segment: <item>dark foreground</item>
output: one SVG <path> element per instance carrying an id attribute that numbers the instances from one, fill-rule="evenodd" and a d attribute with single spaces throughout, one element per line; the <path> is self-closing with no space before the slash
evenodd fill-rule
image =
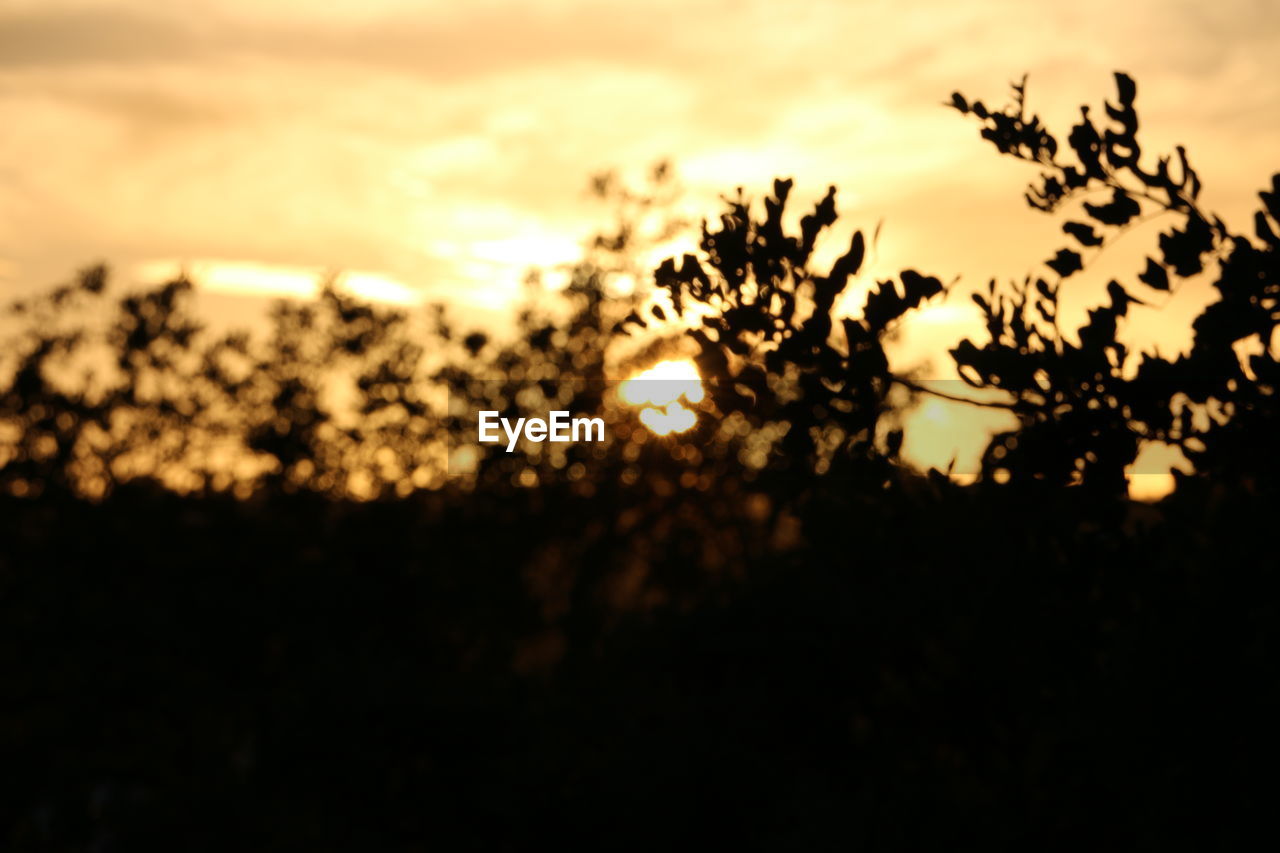
<path id="1" fill-rule="evenodd" d="M 497 511 L 435 497 L 359 506 L 286 496 L 243 503 L 126 489 L 101 506 L 68 500 L 8 501 L 0 508 L 0 846 L 7 850 L 503 850 L 587 842 L 591 849 L 666 849 L 696 843 L 746 849 L 1246 849 L 1273 832 L 1278 704 L 1274 502 L 1193 483 L 1158 509 L 1095 505 L 1062 490 L 1033 499 L 922 484 L 910 497 L 817 497 L 791 516 L 725 522 L 710 539 L 681 509 L 649 521 L 600 516 L 599 504 L 537 493 Z"/>

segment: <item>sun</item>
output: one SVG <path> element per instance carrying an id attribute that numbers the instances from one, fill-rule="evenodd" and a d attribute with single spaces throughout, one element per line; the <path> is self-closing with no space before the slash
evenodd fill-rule
<path id="1" fill-rule="evenodd" d="M 683 403 L 696 404 L 704 399 L 705 391 L 695 365 L 690 360 L 665 360 L 625 380 L 619 388 L 619 396 L 628 404 L 643 407 L 639 414 L 640 422 L 656 435 L 665 435 L 687 431 L 696 424 L 696 414 Z"/>

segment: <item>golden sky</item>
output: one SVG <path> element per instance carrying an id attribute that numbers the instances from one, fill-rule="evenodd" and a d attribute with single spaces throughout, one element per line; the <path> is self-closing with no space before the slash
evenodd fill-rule
<path id="1" fill-rule="evenodd" d="M 776 176 L 796 177 L 799 199 L 813 200 L 835 182 L 845 228 L 885 226 L 868 273 L 885 277 L 908 265 L 969 286 L 1032 271 L 1061 244 L 1058 220 L 1029 211 L 1020 200 L 1027 167 L 996 155 L 965 119 L 940 104 L 954 89 L 1001 104 L 1009 81 L 1028 71 L 1031 106 L 1064 134 L 1078 107 L 1112 94 L 1111 71 L 1123 68 L 1136 78 L 1148 152 L 1185 143 L 1206 185 L 1206 204 L 1241 225 L 1271 172 L 1280 168 L 1280 4 L 1271 0 L 1047 2 L 1016 0 L 929 2 L 716 0 L 449 2 L 414 0 L 219 0 L 0 0 L 0 291 L 7 295 L 64 279 L 84 263 L 105 259 L 126 283 L 151 283 L 184 264 L 221 312 L 252 314 L 254 301 L 228 294 L 306 294 L 322 270 L 351 270 L 350 286 L 367 296 L 407 303 L 432 298 L 500 313 L 526 266 L 567 260 L 604 213 L 582 192 L 589 174 L 605 168 L 638 169 L 671 156 L 695 206 L 714 214 L 717 195 L 741 184 L 759 196 Z M 947 376 L 945 350 L 975 319 L 968 299 L 954 296 L 906 329 L 904 352 Z M 1132 325 L 1151 340 L 1171 335 L 1209 294 L 1203 282 Z M 1134 271 L 1145 240 L 1133 238 Z"/>
<path id="2" fill-rule="evenodd" d="M 1280 4 L 1272 0 L 1051 2 L 1000 0 L 941 2 L 697 0 L 504 2 L 176 0 L 0 0 L 0 288 L 11 293 L 61 280 L 84 263 L 105 259 L 125 282 L 151 282 L 183 265 L 213 293 L 305 294 L 323 270 L 350 270 L 349 285 L 368 296 L 407 303 L 434 298 L 499 311 L 509 303 L 525 266 L 567 260 L 605 213 L 582 192 L 589 174 L 607 168 L 638 169 L 669 155 L 699 210 L 715 213 L 717 195 L 741 184 L 759 196 L 776 176 L 796 177 L 799 199 L 814 199 L 835 182 L 845 228 L 885 226 L 868 274 L 887 276 L 908 265 L 969 286 L 1032 271 L 1061 244 L 1060 221 L 1026 209 L 1020 191 L 1032 174 L 979 141 L 974 125 L 940 104 L 954 89 L 1001 104 L 1009 81 L 1028 71 L 1031 106 L 1064 133 L 1079 106 L 1111 95 L 1114 68 L 1135 76 L 1148 151 L 1186 144 L 1204 180 L 1208 206 L 1241 224 L 1280 158 Z M 975 316 L 967 299 L 953 297 L 906 330 L 906 349 L 946 376 L 944 350 Z M 1193 314 L 1209 290 L 1200 284 L 1133 326 L 1153 340 Z M 222 301 L 223 310 L 247 310 L 244 300 Z M 1113 259 L 1126 272 L 1123 249 Z"/>

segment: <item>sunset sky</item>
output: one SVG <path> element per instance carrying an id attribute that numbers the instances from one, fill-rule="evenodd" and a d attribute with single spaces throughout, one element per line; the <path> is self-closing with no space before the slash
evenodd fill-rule
<path id="1" fill-rule="evenodd" d="M 569 259 L 604 212 L 582 192 L 589 174 L 605 168 L 638 169 L 669 155 L 698 209 L 715 214 L 715 196 L 740 185 L 759 196 L 776 176 L 794 176 L 800 199 L 813 200 L 834 182 L 847 227 L 885 227 L 869 272 L 886 276 L 907 265 L 970 285 L 1032 271 L 1059 246 L 1058 221 L 1026 209 L 1020 191 L 1032 174 L 979 141 L 974 125 L 941 103 L 954 90 L 1003 104 L 1009 81 L 1028 71 L 1031 106 L 1064 133 L 1080 106 L 1111 95 L 1114 68 L 1135 76 L 1148 151 L 1185 143 L 1205 182 L 1207 205 L 1240 223 L 1280 160 L 1280 4 L 1267 0 L 1104 2 L 756 2 L 752 0 L 617 2 L 424 2 L 420 0 L 145 2 L 141 0 L 0 0 L 0 289 L 10 294 L 56 282 L 90 261 L 106 260 L 125 283 L 148 283 L 184 264 L 212 294 L 300 293 L 325 269 L 350 270 L 354 289 L 393 302 L 443 299 L 499 313 L 508 304 L 524 267 Z M 971 318 L 967 299 L 953 298 L 907 335 L 920 354 L 937 353 Z M 1199 304 L 1189 288 L 1184 311 L 1175 304 L 1150 324 L 1172 327 Z M 250 312 L 252 301 L 227 297 L 217 310 Z"/>

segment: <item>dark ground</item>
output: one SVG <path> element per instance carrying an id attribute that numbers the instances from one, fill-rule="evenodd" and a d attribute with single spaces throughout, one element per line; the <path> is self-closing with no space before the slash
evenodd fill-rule
<path id="1" fill-rule="evenodd" d="M 544 494 L 503 512 L 440 497 L 361 505 L 285 496 L 242 503 L 128 488 L 105 503 L 6 500 L 0 512 L 0 750 L 5 755 L 0 815 L 5 850 L 320 850 L 527 849 L 537 841 L 645 850 L 701 844 L 752 849 L 1246 849 L 1272 829 L 1278 688 L 1272 667 L 1277 625 L 1272 503 L 1189 487 L 1157 510 L 1094 505 L 1060 491 L 1029 502 L 1024 494 L 940 488 L 859 500 L 837 490 L 816 494 L 801 512 L 805 536 L 781 547 L 746 543 L 718 580 L 706 580 L 679 526 L 615 533 L 601 504 Z M 639 586 L 657 597 L 611 598 L 609 581 L 641 551 L 650 567 Z M 539 576 L 572 577 L 558 606 Z"/>

